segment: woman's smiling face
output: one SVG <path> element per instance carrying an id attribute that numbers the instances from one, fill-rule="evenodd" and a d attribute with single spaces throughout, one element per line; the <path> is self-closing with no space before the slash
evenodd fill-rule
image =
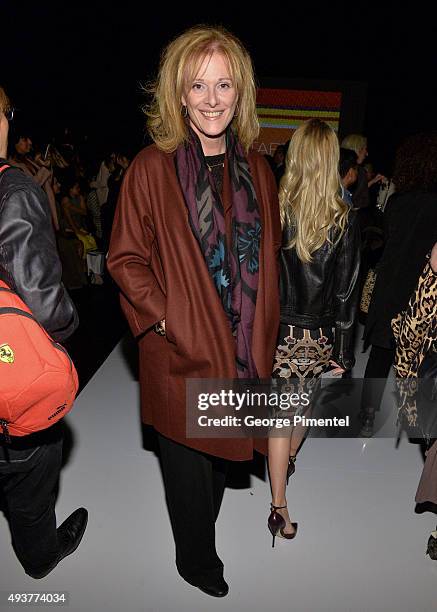
<path id="1" fill-rule="evenodd" d="M 234 83 L 230 73 L 227 61 L 221 53 L 216 51 L 211 56 L 207 55 L 201 65 L 197 75 L 189 86 L 189 90 L 182 98 L 182 103 L 187 109 L 191 127 L 199 137 L 205 154 L 209 153 L 207 149 L 216 148 L 220 143 L 220 148 L 224 148 L 224 133 L 227 127 L 233 119 L 238 98 Z"/>

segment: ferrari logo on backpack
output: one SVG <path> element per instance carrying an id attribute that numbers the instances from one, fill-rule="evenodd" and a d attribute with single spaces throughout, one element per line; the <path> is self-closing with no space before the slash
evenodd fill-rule
<path id="1" fill-rule="evenodd" d="M 14 361 L 14 353 L 12 349 L 7 343 L 0 345 L 0 362 L 2 362 L 12 364 Z"/>

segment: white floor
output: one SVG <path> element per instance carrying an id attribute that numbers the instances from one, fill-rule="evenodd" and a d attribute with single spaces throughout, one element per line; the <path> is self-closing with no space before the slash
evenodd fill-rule
<path id="1" fill-rule="evenodd" d="M 12 551 L 6 522 L 0 515 L 0 610 L 14 609 L 7 602 L 7 592 L 69 592 L 69 612 L 199 612 L 219 610 L 238 612 L 371 612 L 417 612 L 437 610 L 437 564 L 425 556 L 426 540 L 436 521 L 432 514 L 414 514 L 414 496 L 423 462 L 418 447 L 403 439 L 397 449 L 393 439 L 308 439 L 299 455 L 297 467 L 288 495 L 293 519 L 299 522 L 299 533 L 294 541 L 279 540 L 273 550 L 266 526 L 269 501 L 268 482 L 251 474 L 247 488 L 227 488 L 217 526 L 217 549 L 225 564 L 225 576 L 231 586 L 229 596 L 217 601 L 185 583 L 177 574 L 174 564 L 174 549 L 158 463 L 153 452 L 143 450 L 138 409 L 138 391 L 121 343 L 83 391 L 68 419 L 74 438 L 74 447 L 63 475 L 57 510 L 59 523 L 78 505 L 89 508 L 89 525 L 84 539 L 76 553 L 63 561 L 46 579 L 37 582 L 25 576 Z M 364 357 L 358 354 L 357 376 L 363 371 Z"/>

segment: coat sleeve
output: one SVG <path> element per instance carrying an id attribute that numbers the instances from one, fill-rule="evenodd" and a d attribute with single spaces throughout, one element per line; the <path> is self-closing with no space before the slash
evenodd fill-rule
<path id="1" fill-rule="evenodd" d="M 156 240 L 145 160 L 138 156 L 126 173 L 120 192 L 113 224 L 107 263 L 108 269 L 121 291 L 121 306 L 134 336 L 142 334 L 165 317 L 166 307 L 166 296 L 155 275 L 153 264 L 157 257 Z"/>
<path id="2" fill-rule="evenodd" d="M 0 275 L 21 298 L 31 310 L 34 316 L 38 321 L 56 341 L 62 341 L 69 337 L 78 325 L 78 316 L 73 303 L 61 281 L 62 270 L 57 251 L 48 202 L 45 193 L 38 187 L 33 185 L 15 190 L 6 198 L 1 209 L 0 236 Z"/>
<path id="3" fill-rule="evenodd" d="M 417 376 L 420 365 L 423 359 L 435 340 L 435 324 L 437 301 L 437 274 L 433 271 L 428 260 L 420 277 L 416 288 L 410 299 L 406 310 L 392 319 L 391 323 L 396 342 L 396 353 L 394 367 L 399 377 Z"/>
<path id="4" fill-rule="evenodd" d="M 357 312 L 359 293 L 360 245 L 360 234 L 356 215 L 353 215 L 343 236 L 342 237 L 336 263 L 335 280 L 335 340 L 333 358 L 338 364 L 346 370 L 350 370 L 355 362 L 353 350 L 354 344 L 354 330 Z"/>

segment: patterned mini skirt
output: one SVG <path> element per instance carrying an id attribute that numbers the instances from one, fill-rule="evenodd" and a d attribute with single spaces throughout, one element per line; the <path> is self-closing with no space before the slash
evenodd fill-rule
<path id="1" fill-rule="evenodd" d="M 293 379 L 298 379 L 298 387 L 304 387 L 311 386 L 312 380 L 316 381 L 319 377 L 328 367 L 332 354 L 334 342 L 334 328 L 319 328 L 311 330 L 281 323 L 279 331 L 278 344 L 275 355 L 272 374 L 272 378 Z"/>

